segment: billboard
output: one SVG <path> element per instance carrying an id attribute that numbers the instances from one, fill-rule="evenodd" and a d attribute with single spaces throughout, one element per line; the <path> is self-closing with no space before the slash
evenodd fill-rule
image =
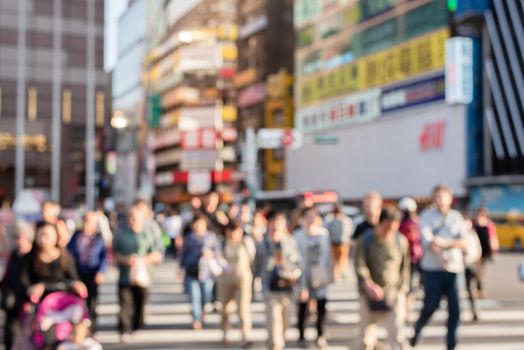
<path id="1" fill-rule="evenodd" d="M 364 90 L 396 82 L 444 68 L 445 62 L 445 43 L 449 36 L 449 29 L 441 29 L 394 47 L 360 59 L 352 63 L 301 81 L 298 86 L 299 106 L 306 106 L 330 98 L 345 94 Z"/>

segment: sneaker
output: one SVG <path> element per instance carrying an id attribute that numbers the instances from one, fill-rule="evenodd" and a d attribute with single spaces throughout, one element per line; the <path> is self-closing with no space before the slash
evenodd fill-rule
<path id="1" fill-rule="evenodd" d="M 328 344 L 326 338 L 323 336 L 321 336 L 317 338 L 316 343 L 317 347 L 321 349 L 324 349 L 328 347 Z"/>

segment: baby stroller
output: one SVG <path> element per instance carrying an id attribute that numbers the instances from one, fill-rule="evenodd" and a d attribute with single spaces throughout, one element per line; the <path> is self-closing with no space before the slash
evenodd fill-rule
<path id="1" fill-rule="evenodd" d="M 89 336 L 89 332 L 91 323 L 88 310 L 83 299 L 74 294 L 68 292 L 58 291 L 50 293 L 46 296 L 37 304 L 28 306 L 24 308 L 24 314 L 21 319 L 21 331 L 20 338 L 15 345 L 15 349 L 22 350 L 36 349 L 37 350 L 51 349 L 64 350 L 97 350 L 102 349 L 101 345 L 95 340 Z"/>

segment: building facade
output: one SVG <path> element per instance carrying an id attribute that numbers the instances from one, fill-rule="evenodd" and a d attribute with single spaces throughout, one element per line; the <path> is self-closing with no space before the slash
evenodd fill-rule
<path id="1" fill-rule="evenodd" d="M 282 129 L 288 129 L 293 127 L 293 87 L 292 80 L 294 58 L 293 1 L 289 0 L 238 0 L 238 15 L 239 33 L 237 42 L 239 55 L 238 60 L 238 73 L 234 80 L 237 91 L 237 106 L 239 117 L 238 127 L 240 131 L 250 127 L 256 130 L 261 128 Z M 283 148 L 274 149 L 261 151 L 258 157 L 260 165 L 261 183 L 255 186 L 268 190 L 276 190 L 283 189 L 284 183 L 284 152 Z"/>
<path id="2" fill-rule="evenodd" d="M 156 199 L 165 203 L 173 203 L 187 200 L 190 195 L 204 194 L 213 189 L 227 197 L 235 191 L 240 177 L 236 165 L 238 154 L 235 144 L 237 139 L 235 97 L 233 79 L 236 71 L 237 51 L 235 41 L 237 37 L 236 14 L 236 1 L 228 0 L 211 1 L 206 0 L 187 3 L 172 1 L 164 3 L 167 24 L 165 34 L 146 56 L 147 76 L 146 86 L 149 98 L 148 118 L 152 131 L 152 148 L 154 152 L 155 190 Z"/>
<path id="3" fill-rule="evenodd" d="M 524 8 L 519 1 L 415 1 L 342 1 L 295 1 L 295 23 L 297 39 L 295 79 L 296 105 L 295 126 L 305 133 L 305 144 L 300 150 L 289 152 L 288 188 L 309 186 L 325 188 L 328 183 L 347 200 L 356 200 L 369 190 L 377 190 L 392 200 L 406 195 L 426 197 L 434 183 L 448 183 L 464 206 L 474 209 L 485 205 L 493 214 L 524 213 L 523 147 L 524 143 L 524 78 L 523 23 Z M 462 101 L 457 100 L 457 90 L 468 90 L 469 98 Z M 449 39 L 461 43 L 459 55 Z"/>
<path id="4" fill-rule="evenodd" d="M 321 1 L 297 0 L 295 4 L 294 15 L 297 43 L 295 54 L 295 127 L 304 133 L 304 144 L 300 149 L 287 152 L 287 187 L 292 189 L 311 188 L 337 190 L 344 200 L 358 200 L 365 192 L 377 190 L 387 198 L 396 199 L 406 195 L 426 198 L 434 184 L 444 182 L 450 185 L 459 198 L 467 194 L 464 182 L 468 175 L 467 163 L 470 156 L 467 140 L 466 106 L 459 104 L 448 105 L 445 101 L 445 84 L 446 42 L 451 35 L 451 17 L 446 0 L 380 1 L 353 1 L 349 0 Z"/>
<path id="5" fill-rule="evenodd" d="M 95 147 L 100 147 L 101 138 L 96 138 L 95 125 L 99 131 L 105 123 L 110 104 L 107 96 L 108 79 L 103 70 L 104 34 L 104 0 L 98 0 L 24 0 L 18 1 L 0 0 L 0 199 L 12 203 L 16 193 L 24 189 L 41 189 L 66 206 L 86 200 L 93 204 L 96 193 L 97 176 Z M 87 138 L 87 125 L 91 137 Z"/>

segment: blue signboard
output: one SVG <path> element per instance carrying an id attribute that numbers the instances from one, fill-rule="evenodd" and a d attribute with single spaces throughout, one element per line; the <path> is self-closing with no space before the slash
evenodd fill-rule
<path id="1" fill-rule="evenodd" d="M 445 97 L 445 79 L 443 74 L 436 76 L 413 82 L 393 86 L 382 89 L 381 102 L 381 108 L 382 114 L 399 110 L 410 107 L 444 99 Z"/>

